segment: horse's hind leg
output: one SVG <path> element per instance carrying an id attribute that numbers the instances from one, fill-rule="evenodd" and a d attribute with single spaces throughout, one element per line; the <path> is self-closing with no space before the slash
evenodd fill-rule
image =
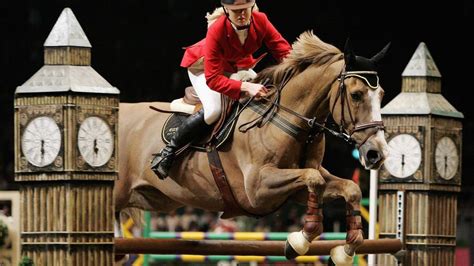
<path id="1" fill-rule="evenodd" d="M 117 238 L 121 238 L 123 237 L 123 233 L 121 219 L 120 220 L 121 214 L 120 216 L 120 211 L 116 211 L 114 215 L 115 216 L 114 223 L 114 236 Z M 117 255 L 116 253 L 114 261 L 115 260 L 114 266 L 115 265 L 124 265 L 129 259 L 129 255 L 127 254 L 123 254 Z"/>
<path id="2" fill-rule="evenodd" d="M 353 256 L 356 250 L 363 242 L 362 220 L 360 210 L 360 203 L 362 196 L 359 186 L 351 180 L 339 178 L 331 174 L 325 169 L 321 168 L 321 173 L 326 181 L 326 188 L 323 195 L 324 202 L 342 197 L 346 200 L 346 224 L 347 228 L 346 245 L 337 247 L 331 250 L 331 258 L 336 265 L 352 265 Z"/>
<path id="3" fill-rule="evenodd" d="M 128 184 L 122 179 L 115 181 L 113 194 L 114 198 L 115 209 L 114 218 L 114 235 L 116 238 L 123 237 L 123 233 L 121 219 L 121 210 L 125 208 L 130 198 L 130 192 Z M 115 255 L 115 265 L 122 265 L 129 260 L 129 255 Z"/>

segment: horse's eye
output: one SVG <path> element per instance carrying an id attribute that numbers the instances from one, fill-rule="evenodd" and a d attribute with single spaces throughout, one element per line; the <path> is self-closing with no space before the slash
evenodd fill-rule
<path id="1" fill-rule="evenodd" d="M 351 98 L 355 101 L 361 101 L 362 99 L 362 93 L 360 92 L 353 92 L 355 93 L 351 93 Z"/>

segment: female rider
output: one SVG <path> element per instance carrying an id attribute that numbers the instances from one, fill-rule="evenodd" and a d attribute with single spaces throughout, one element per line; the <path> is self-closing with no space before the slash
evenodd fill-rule
<path id="1" fill-rule="evenodd" d="M 166 178 L 174 160 L 176 150 L 187 144 L 207 130 L 211 124 L 217 121 L 221 113 L 221 93 L 237 101 L 242 96 L 254 96 L 258 98 L 266 95 L 267 89 L 260 84 L 229 79 L 230 75 L 242 69 L 251 69 L 260 60 L 252 58 L 252 54 L 265 44 L 275 58 L 280 61 L 289 53 L 291 48 L 289 44 L 281 35 L 270 22 L 265 14 L 256 10 L 255 5 L 255 0 L 221 0 L 222 7 L 220 15 L 209 27 L 205 39 L 187 48 L 180 66 L 187 68 L 190 80 L 203 105 L 202 109 L 189 117 L 180 125 L 170 141 L 152 161 L 151 168 L 160 179 Z"/>

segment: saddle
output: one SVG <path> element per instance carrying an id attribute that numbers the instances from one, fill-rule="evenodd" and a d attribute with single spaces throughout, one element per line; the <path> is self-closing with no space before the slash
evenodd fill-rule
<path id="1" fill-rule="evenodd" d="M 222 112 L 221 116 L 214 126 L 212 132 L 196 142 L 190 144 L 189 148 L 204 152 L 208 151 L 208 145 L 212 143 L 215 147 L 217 149 L 225 143 L 233 131 L 237 120 L 235 117 L 241 108 L 240 104 L 226 97 L 223 97 L 223 108 L 224 112 Z M 167 145 L 175 133 L 178 127 L 190 114 L 182 112 L 175 112 L 170 115 L 165 122 L 161 134 L 162 139 Z M 201 106 L 197 105 L 194 110 L 196 112 L 200 110 Z M 186 96 L 182 98 L 184 103 L 189 102 Z M 188 87 L 187 90 L 191 94 L 193 90 L 192 87 Z M 194 99 L 193 99 L 194 103 L 201 104 Z"/>

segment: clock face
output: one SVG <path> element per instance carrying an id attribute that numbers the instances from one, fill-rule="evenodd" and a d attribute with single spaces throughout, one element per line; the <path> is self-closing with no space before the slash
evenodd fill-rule
<path id="1" fill-rule="evenodd" d="M 60 151 L 61 145 L 61 132 L 59 127 L 52 117 L 42 116 L 30 121 L 25 128 L 21 140 L 21 149 L 28 162 L 37 167 L 44 167 L 54 162 Z"/>
<path id="2" fill-rule="evenodd" d="M 435 161 L 436 169 L 438 173 L 443 179 L 448 180 L 452 179 L 456 174 L 458 169 L 459 161 L 458 151 L 456 146 L 454 142 L 451 138 L 447 137 L 442 137 L 438 142 L 436 146 L 435 153 Z"/>
<path id="3" fill-rule="evenodd" d="M 422 156 L 421 147 L 417 139 L 411 135 L 407 134 L 401 134 L 392 138 L 388 143 L 389 147 L 389 154 L 384 164 L 385 167 L 389 173 L 395 177 L 400 178 L 405 178 L 414 174 L 420 166 Z"/>
<path id="4" fill-rule="evenodd" d="M 78 146 L 80 153 L 85 161 L 92 167 L 97 167 L 102 166 L 107 163 L 113 154 L 114 146 L 114 140 L 112 132 L 107 123 L 101 118 L 93 116 L 85 119 L 80 126 L 78 134 Z"/>

